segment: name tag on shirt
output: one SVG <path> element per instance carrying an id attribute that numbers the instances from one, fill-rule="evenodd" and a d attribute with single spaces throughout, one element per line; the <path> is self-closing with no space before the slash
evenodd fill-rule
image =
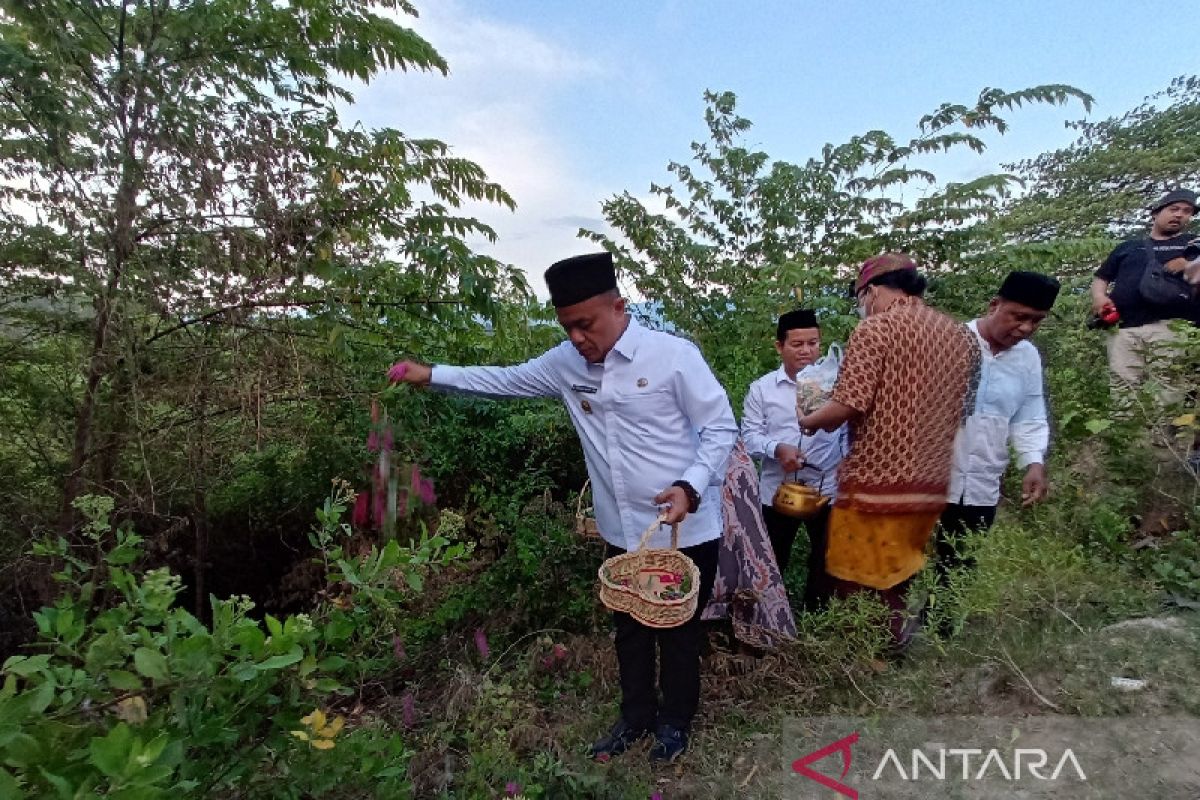
<path id="1" fill-rule="evenodd" d="M 572 384 L 570 388 L 574 391 L 589 394 L 595 394 L 599 391 L 597 387 L 576 384 Z"/>

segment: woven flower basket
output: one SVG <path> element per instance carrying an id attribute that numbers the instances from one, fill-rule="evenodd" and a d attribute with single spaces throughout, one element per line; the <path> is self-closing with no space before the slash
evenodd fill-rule
<path id="1" fill-rule="evenodd" d="M 599 538 L 600 534 L 596 520 L 591 514 L 593 510 L 591 506 L 583 508 L 583 499 L 589 488 L 590 484 L 590 478 L 585 483 L 578 496 L 575 520 L 575 534 L 589 538 Z"/>
<path id="2" fill-rule="evenodd" d="M 607 559 L 599 568 L 600 598 L 606 607 L 614 611 L 627 613 L 643 624 L 655 628 L 667 628 L 679 626 L 690 620 L 696 612 L 700 579 L 699 569 L 689 558 L 678 550 L 678 524 L 672 525 L 671 549 L 647 549 L 646 545 L 650 537 L 664 521 L 660 516 L 643 534 L 637 550 Z"/>

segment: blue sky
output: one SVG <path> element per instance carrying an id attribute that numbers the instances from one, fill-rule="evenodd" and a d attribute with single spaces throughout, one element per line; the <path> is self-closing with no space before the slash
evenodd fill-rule
<path id="1" fill-rule="evenodd" d="M 477 249 L 526 268 L 537 294 L 545 296 L 540 272 L 556 259 L 591 249 L 574 235 L 579 225 L 603 229 L 600 201 L 623 190 L 645 198 L 651 181 L 665 182 L 667 162 L 689 157 L 689 142 L 704 138 L 702 93 L 707 89 L 734 91 L 740 113 L 755 122 L 747 141 L 779 160 L 804 161 L 824 145 L 878 127 L 898 137 L 914 134 L 918 119 L 944 101 L 970 103 L 985 86 L 1014 90 L 1042 83 L 1069 83 L 1094 95 L 1097 104 L 1089 116 L 1080 105 L 1020 109 L 1008 115 L 1012 131 L 988 138 L 989 150 L 981 156 L 967 153 L 927 162 L 945 180 L 963 180 L 1000 169 L 1000 164 L 1067 144 L 1074 138 L 1063 121 L 1119 115 L 1182 74 L 1196 71 L 1194 10 L 1190 5 L 1063 1 L 844 3 L 782 2 L 616 2 L 415 0 L 421 17 L 406 20 L 450 61 L 450 77 L 394 73 L 357 89 L 357 103 L 345 113 L 371 126 L 392 126 L 414 136 L 435 136 L 453 145 L 457 154 L 476 160 L 516 197 L 517 212 L 477 206 L 469 210 L 497 229 L 497 243 L 475 242 Z M 1181 34 L 1177 47 L 1165 43 L 1172 30 Z"/>

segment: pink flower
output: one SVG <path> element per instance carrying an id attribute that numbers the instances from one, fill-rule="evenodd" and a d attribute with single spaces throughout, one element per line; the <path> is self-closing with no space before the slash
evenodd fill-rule
<path id="1" fill-rule="evenodd" d="M 421 478 L 417 488 L 418 495 L 422 503 L 428 505 L 434 505 L 436 501 L 433 481 L 429 479 Z"/>
<path id="2" fill-rule="evenodd" d="M 384 526 L 387 508 L 386 507 L 386 497 L 383 491 L 376 491 L 374 494 L 374 515 L 377 528 L 382 530 Z"/>
<path id="3" fill-rule="evenodd" d="M 514 781 L 510 781 L 506 783 L 505 794 L 508 797 L 514 797 L 520 794 L 522 790 L 522 785 Z"/>
<path id="4" fill-rule="evenodd" d="M 406 652 L 401 637 L 398 635 L 394 635 L 392 640 L 393 654 L 397 662 L 403 662 L 406 657 Z"/>
<path id="5" fill-rule="evenodd" d="M 663 797 L 661 793 L 656 791 L 650 796 L 650 800 L 663 800 Z"/>
<path id="6" fill-rule="evenodd" d="M 377 452 L 380 446 L 380 442 L 378 434 L 375 430 L 371 430 L 368 434 L 367 441 L 367 448 L 369 452 Z"/>
<path id="7" fill-rule="evenodd" d="M 541 662 L 544 668 L 548 670 L 553 668 L 554 663 L 554 659 L 549 656 L 545 656 Z"/>
<path id="8" fill-rule="evenodd" d="M 480 655 L 484 660 L 488 659 L 490 650 L 488 644 L 485 632 L 482 628 L 477 628 L 474 632 L 474 643 Z"/>
<path id="9" fill-rule="evenodd" d="M 402 718 L 404 727 L 410 729 L 415 725 L 415 700 L 411 692 L 404 694 L 402 702 Z"/>
<path id="10" fill-rule="evenodd" d="M 389 428 L 385 428 L 382 433 L 380 440 L 380 447 L 386 452 L 391 452 L 394 448 L 394 439 L 392 430 Z"/>
<path id="11" fill-rule="evenodd" d="M 406 374 L 408 366 L 407 362 L 397 362 L 388 371 L 387 376 L 390 382 L 395 383 L 402 381 Z"/>
<path id="12" fill-rule="evenodd" d="M 354 528 L 364 528 L 368 526 L 370 521 L 370 493 L 366 491 L 359 491 L 356 495 L 354 504 L 351 515 L 351 523 Z"/>
<path id="13" fill-rule="evenodd" d="M 556 660 L 561 660 L 565 658 L 568 652 L 566 646 L 560 643 L 555 643 L 553 647 L 553 655 Z"/>

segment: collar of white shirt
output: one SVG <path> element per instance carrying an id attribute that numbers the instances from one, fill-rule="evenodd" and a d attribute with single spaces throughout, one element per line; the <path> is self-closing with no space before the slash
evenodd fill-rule
<path id="1" fill-rule="evenodd" d="M 629 361 L 634 360 L 639 347 L 645 337 L 647 329 L 640 325 L 633 317 L 629 315 L 627 327 L 611 349 Z"/>

